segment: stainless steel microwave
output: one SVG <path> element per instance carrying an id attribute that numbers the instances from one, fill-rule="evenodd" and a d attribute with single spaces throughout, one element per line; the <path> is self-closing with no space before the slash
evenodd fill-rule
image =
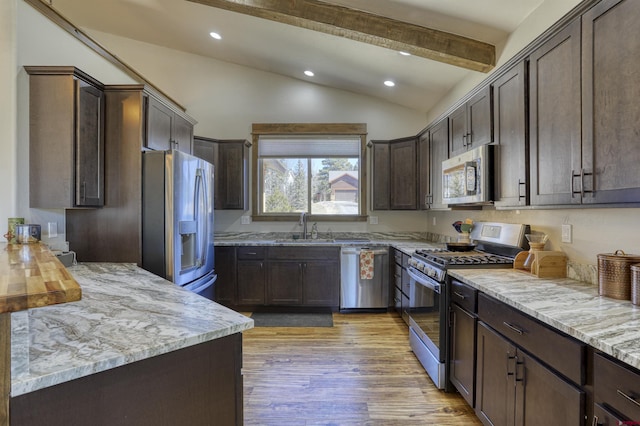
<path id="1" fill-rule="evenodd" d="M 441 162 L 442 166 L 443 203 L 451 205 L 472 204 L 490 204 L 493 200 L 493 173 L 494 145 L 483 145 Z"/>

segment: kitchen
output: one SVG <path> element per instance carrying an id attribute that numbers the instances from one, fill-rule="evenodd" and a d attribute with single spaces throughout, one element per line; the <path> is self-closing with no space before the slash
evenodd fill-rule
<path id="1" fill-rule="evenodd" d="M 223 63 L 210 61 L 198 56 L 107 34 L 100 33 L 100 40 L 115 49 L 120 56 L 154 82 L 189 106 L 189 112 L 198 117 L 218 116 L 218 120 L 200 119 L 196 133 L 221 138 L 248 137 L 247 124 L 253 122 L 277 122 L 284 119 L 289 122 L 367 122 L 371 139 L 391 139 L 417 133 L 481 81 L 486 75 L 471 75 L 426 114 L 389 104 L 317 87 L 309 94 L 307 84 Z M 17 7 L 8 5 L 8 13 L 1 16 L 18 16 L 1 27 L 9 33 L 5 40 L 18 40 L 5 51 L 9 59 L 2 73 L 8 93 L 15 93 L 15 102 L 5 98 L 7 114 L 3 114 L 3 147 L 9 155 L 3 156 L 2 181 L 13 183 L 2 187 L 2 217 L 11 217 L 23 212 L 35 223 L 58 222 L 61 233 L 64 222 L 61 211 L 28 210 L 26 174 L 26 150 L 27 106 L 25 98 L 27 79 L 21 65 L 40 64 L 74 64 L 97 77 L 104 83 L 134 83 L 131 79 L 105 66 L 88 52 L 61 46 L 76 46 L 66 34 L 62 34 L 23 3 L 18 1 Z M 518 210 L 473 210 L 462 213 L 476 221 L 528 223 L 536 230 L 550 235 L 549 249 L 565 251 L 572 265 L 587 265 L 587 270 L 595 276 L 596 254 L 623 249 L 628 252 L 637 252 L 638 242 L 633 219 L 638 216 L 638 208 L 571 208 L 540 210 L 522 208 Z M 450 223 L 461 218 L 461 212 L 449 211 L 409 212 L 399 211 L 375 211 L 379 224 L 355 223 L 330 225 L 333 231 L 384 232 L 419 231 L 451 236 L 455 235 Z M 574 6 L 578 2 L 546 2 L 530 16 L 506 42 L 500 61 L 504 62 Z M 299 229 L 294 223 L 261 223 L 241 224 L 245 212 L 223 211 L 216 214 L 216 232 L 258 232 L 269 231 L 292 232 Z M 573 243 L 561 243 L 561 224 L 570 224 L 573 228 Z M 289 98 L 286 103 L 278 102 L 277 90 L 298 95 Z M 218 75 L 225 78 L 223 84 L 214 84 L 204 75 Z M 200 70 L 188 79 L 181 78 L 186 68 Z M 221 97 L 225 99 L 224 106 L 210 100 Z M 329 225 L 320 224 L 320 232 L 326 232 Z M 243 96 L 237 96 L 238 87 L 243 87 Z M 171 66 L 179 61 L 190 66 Z M 31 28 L 39 28 L 38 34 L 32 34 Z M 186 80 L 194 81 L 194 87 L 188 86 Z M 17 28 L 18 36 L 13 35 L 11 28 Z M 325 112 L 318 117 L 318 108 Z M 210 90 L 204 96 L 200 90 Z"/>

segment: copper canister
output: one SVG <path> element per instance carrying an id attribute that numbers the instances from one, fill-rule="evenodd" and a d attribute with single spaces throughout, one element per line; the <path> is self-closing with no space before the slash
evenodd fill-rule
<path id="1" fill-rule="evenodd" d="M 640 262 L 640 255 L 629 255 L 618 249 L 615 253 L 598 254 L 598 271 L 599 295 L 609 297 L 616 299 L 625 300 L 631 300 L 631 265 Z"/>
<path id="2" fill-rule="evenodd" d="M 639 264 L 631 265 L 630 269 L 631 271 L 631 300 L 634 305 L 640 306 L 640 262 Z"/>

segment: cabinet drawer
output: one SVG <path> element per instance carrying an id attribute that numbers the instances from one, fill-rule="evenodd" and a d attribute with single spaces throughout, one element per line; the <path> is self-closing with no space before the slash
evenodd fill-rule
<path id="1" fill-rule="evenodd" d="M 478 317 L 497 331 L 577 384 L 581 385 L 585 384 L 585 363 L 586 345 L 547 326 L 533 319 L 522 312 L 484 294 L 480 293 L 478 297 Z"/>
<path id="2" fill-rule="evenodd" d="M 265 247 L 255 246 L 247 246 L 245 247 L 239 247 L 237 251 L 237 257 L 239 260 L 256 259 L 264 259 L 265 255 L 266 249 Z"/>
<path id="3" fill-rule="evenodd" d="M 640 374 L 637 370 L 633 370 L 600 354 L 594 354 L 594 399 L 596 403 L 605 404 L 621 414 L 625 417 L 632 420 L 640 421 Z"/>
<path id="4" fill-rule="evenodd" d="M 455 302 L 467 311 L 473 313 L 477 313 L 477 290 L 463 283 L 456 280 L 451 280 L 451 302 Z"/>
<path id="5" fill-rule="evenodd" d="M 281 259 L 288 260 L 305 259 L 312 260 L 316 259 L 325 260 L 339 260 L 339 247 L 318 247 L 283 246 L 279 247 L 268 247 L 268 259 Z"/>
<path id="6" fill-rule="evenodd" d="M 594 417 L 593 426 L 616 426 L 621 425 L 624 420 L 619 416 L 615 413 L 612 412 L 600 404 L 596 403 L 594 406 Z"/>

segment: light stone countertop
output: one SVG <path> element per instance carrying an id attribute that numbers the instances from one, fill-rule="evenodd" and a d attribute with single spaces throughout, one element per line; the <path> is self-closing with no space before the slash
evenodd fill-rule
<path id="1" fill-rule="evenodd" d="M 67 268 L 82 287 L 82 297 L 80 301 L 12 313 L 12 377 L 11 396 L 16 396 L 116 367 L 247 330 L 253 327 L 252 319 L 179 287 L 132 264 L 100 263 L 87 263 Z"/>
<path id="2" fill-rule="evenodd" d="M 632 305 L 630 301 L 622 301 L 598 295 L 598 286 L 565 278 L 553 279 L 541 279 L 523 271 L 508 269 L 449 269 L 449 275 L 575 338 L 631 366 L 640 369 L 640 307 Z"/>

